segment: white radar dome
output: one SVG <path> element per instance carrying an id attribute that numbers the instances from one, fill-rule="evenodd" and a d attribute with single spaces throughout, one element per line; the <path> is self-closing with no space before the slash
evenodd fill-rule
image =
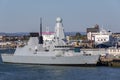
<path id="1" fill-rule="evenodd" d="M 56 22 L 62 22 L 62 19 L 59 17 L 57 17 Z"/>

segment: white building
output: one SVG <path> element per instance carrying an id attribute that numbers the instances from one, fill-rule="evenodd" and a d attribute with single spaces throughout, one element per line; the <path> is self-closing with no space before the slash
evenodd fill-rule
<path id="1" fill-rule="evenodd" d="M 96 35 L 100 32 L 99 25 L 96 24 L 93 28 L 87 28 L 87 39 L 90 41 L 94 41 L 94 35 Z"/>
<path id="2" fill-rule="evenodd" d="M 100 29 L 100 31 L 98 32 L 88 32 L 87 35 L 88 40 L 93 41 L 94 41 L 95 45 L 101 45 L 102 44 L 108 46 L 112 46 L 114 44 L 114 40 L 112 36 L 112 33 L 107 31 L 104 29 Z"/>
<path id="3" fill-rule="evenodd" d="M 94 40 L 96 45 L 103 44 L 108 46 L 112 46 L 114 44 L 113 41 L 112 33 L 107 31 L 103 29 L 101 29 L 99 33 L 96 35 L 94 35 Z"/>
<path id="4" fill-rule="evenodd" d="M 2 41 L 3 40 L 3 36 L 1 34 L 0 36 L 0 41 Z"/>

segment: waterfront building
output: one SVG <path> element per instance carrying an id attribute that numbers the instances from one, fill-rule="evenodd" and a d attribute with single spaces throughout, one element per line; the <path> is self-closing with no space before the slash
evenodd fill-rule
<path id="1" fill-rule="evenodd" d="M 0 41 L 3 41 L 4 37 L 3 35 L 0 35 Z"/>
<path id="2" fill-rule="evenodd" d="M 114 33 L 113 32 L 112 37 L 114 37 L 115 41 L 118 47 L 119 46 L 120 48 L 120 33 Z"/>
<path id="3" fill-rule="evenodd" d="M 95 35 L 94 36 L 94 40 L 96 45 L 98 45 L 102 44 L 108 46 L 112 46 L 114 44 L 113 41 L 114 40 L 112 36 L 112 33 L 105 30 L 106 29 L 101 29 L 100 32 Z"/>
<path id="4" fill-rule="evenodd" d="M 115 43 L 115 41 L 113 37 L 112 36 L 112 32 L 108 31 L 106 31 L 105 29 L 101 28 L 100 30 L 98 26 L 97 29 L 90 31 L 92 32 L 88 31 L 87 36 L 88 41 L 93 41 L 95 46 L 102 47 L 106 47 L 113 46 Z"/>
<path id="5" fill-rule="evenodd" d="M 87 34 L 87 39 L 91 41 L 92 40 L 94 40 L 94 37 L 91 36 L 94 35 L 94 34 L 99 32 L 99 25 L 96 24 L 93 28 L 87 28 L 87 32 L 86 30 Z"/>

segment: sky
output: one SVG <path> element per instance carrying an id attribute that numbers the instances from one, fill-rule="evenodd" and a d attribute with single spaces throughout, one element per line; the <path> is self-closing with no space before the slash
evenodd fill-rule
<path id="1" fill-rule="evenodd" d="M 98 24 L 100 27 L 105 29 L 109 31 L 116 32 L 120 32 L 120 0 L 0 0 L 0 32 L 12 33 L 17 32 L 38 32 L 39 30 L 40 21 L 40 17 L 42 17 L 43 27 L 43 31 L 45 31 L 45 28 L 48 27 L 50 31 L 54 31 L 56 20 L 57 17 L 61 17 L 63 19 L 63 23 L 65 31 L 66 32 L 86 32 L 86 28 L 92 27 L 96 24 Z"/>

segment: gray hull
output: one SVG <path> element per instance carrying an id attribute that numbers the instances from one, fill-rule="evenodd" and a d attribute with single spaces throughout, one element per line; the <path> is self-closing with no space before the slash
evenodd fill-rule
<path id="1" fill-rule="evenodd" d="M 90 55 L 85 56 L 87 55 L 73 56 L 61 56 L 55 57 L 57 56 L 50 56 L 52 57 L 48 56 L 31 56 L 25 55 L 27 56 L 23 55 L 25 56 L 16 55 L 4 54 L 1 55 L 3 62 L 12 63 L 18 63 L 33 64 L 44 64 L 48 65 L 46 64 L 51 65 L 82 65 L 86 64 L 91 65 L 96 65 L 98 61 L 99 57 L 99 55 L 91 55 L 89 56 Z"/>

